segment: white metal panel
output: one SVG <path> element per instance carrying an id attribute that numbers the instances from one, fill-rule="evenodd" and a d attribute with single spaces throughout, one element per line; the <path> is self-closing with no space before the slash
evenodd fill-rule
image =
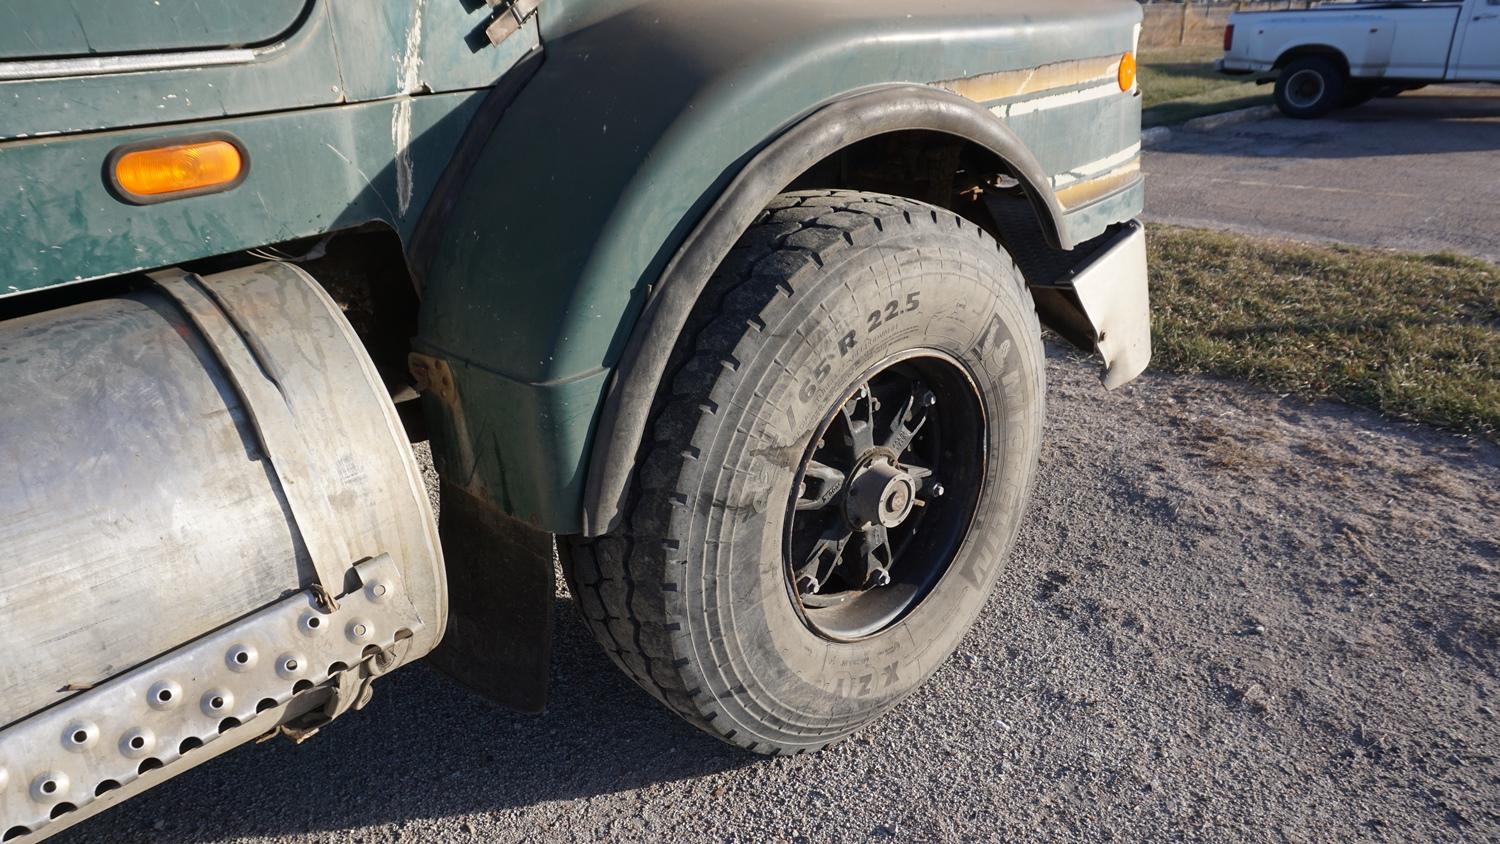
<path id="1" fill-rule="evenodd" d="M 1404 7 L 1385 10 L 1381 15 L 1391 21 L 1395 29 L 1389 62 L 1383 75 L 1387 77 L 1409 79 L 1442 79 L 1446 69 L 1455 26 L 1460 10 L 1456 5 L 1429 7 Z"/>
<path id="2" fill-rule="evenodd" d="M 1464 10 L 1464 20 L 1460 22 L 1461 31 L 1454 52 L 1454 59 L 1450 68 L 1450 78 L 1460 81 L 1500 81 L 1500 0 L 1470 0 L 1470 5 Z"/>

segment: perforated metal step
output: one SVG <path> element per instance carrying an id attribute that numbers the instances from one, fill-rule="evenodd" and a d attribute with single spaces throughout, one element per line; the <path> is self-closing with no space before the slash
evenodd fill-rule
<path id="1" fill-rule="evenodd" d="M 311 590 L 295 594 L 266 609 L 0 731 L 0 834 L 7 840 L 31 840 L 68 813 L 84 810 L 97 798 L 158 768 L 190 767 L 211 754 L 208 746 L 233 729 L 255 730 L 257 716 L 274 710 L 296 695 L 324 685 L 391 648 L 425 626 L 403 586 L 399 568 L 387 554 L 354 566 L 362 586 L 339 599 L 338 610 L 324 612 Z"/>

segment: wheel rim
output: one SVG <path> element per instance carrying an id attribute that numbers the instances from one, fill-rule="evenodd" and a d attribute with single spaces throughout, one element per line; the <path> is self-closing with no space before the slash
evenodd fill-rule
<path id="1" fill-rule="evenodd" d="M 800 617 L 815 634 L 836 641 L 853 641 L 879 634 L 910 613 L 929 596 L 957 557 L 974 517 L 985 476 L 987 433 L 982 399 L 969 372 L 952 357 L 934 350 L 916 350 L 889 358 L 866 371 L 826 415 L 804 451 L 785 516 L 784 569 L 788 593 Z"/>
<path id="2" fill-rule="evenodd" d="M 1314 106 L 1323 98 L 1326 88 L 1326 84 L 1321 74 L 1313 70 L 1305 69 L 1294 72 L 1288 80 L 1285 90 L 1288 101 L 1297 108 L 1309 108 Z"/>

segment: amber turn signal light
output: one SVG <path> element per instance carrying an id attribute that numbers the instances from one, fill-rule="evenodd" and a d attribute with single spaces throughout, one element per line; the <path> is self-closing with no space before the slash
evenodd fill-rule
<path id="1" fill-rule="evenodd" d="M 175 140 L 145 145 L 137 144 L 117 149 L 111 156 L 108 168 L 113 186 L 123 200 L 141 204 L 226 190 L 240 183 L 247 173 L 247 157 L 238 142 L 225 136 Z"/>
<path id="2" fill-rule="evenodd" d="M 1132 51 L 1122 55 L 1118 72 L 1118 83 L 1121 90 L 1128 92 L 1135 86 L 1137 72 L 1137 65 L 1136 56 Z"/>

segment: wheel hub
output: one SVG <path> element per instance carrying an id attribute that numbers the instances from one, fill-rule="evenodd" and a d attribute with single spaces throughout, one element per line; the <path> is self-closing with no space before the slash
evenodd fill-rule
<path id="1" fill-rule="evenodd" d="M 856 472 L 846 499 L 846 514 L 851 525 L 859 529 L 874 523 L 890 529 L 901 525 L 914 510 L 917 499 L 917 482 L 913 476 L 898 466 L 889 454 L 876 452 L 859 461 L 864 466 Z"/>
<path id="2" fill-rule="evenodd" d="M 917 605 L 934 586 L 956 554 L 973 513 L 984 469 L 984 410 L 971 377 L 961 365 L 943 353 L 923 349 L 889 359 L 867 371 L 824 418 L 804 456 L 787 512 L 786 567 L 788 590 L 803 619 L 820 635 L 837 640 L 858 639 L 880 631 Z M 942 480 L 960 494 L 946 496 Z"/>
<path id="3" fill-rule="evenodd" d="M 1325 88 L 1323 78 L 1317 73 L 1310 70 L 1300 70 L 1295 73 L 1287 84 L 1288 97 L 1296 106 L 1304 108 L 1311 107 L 1322 97 Z"/>

